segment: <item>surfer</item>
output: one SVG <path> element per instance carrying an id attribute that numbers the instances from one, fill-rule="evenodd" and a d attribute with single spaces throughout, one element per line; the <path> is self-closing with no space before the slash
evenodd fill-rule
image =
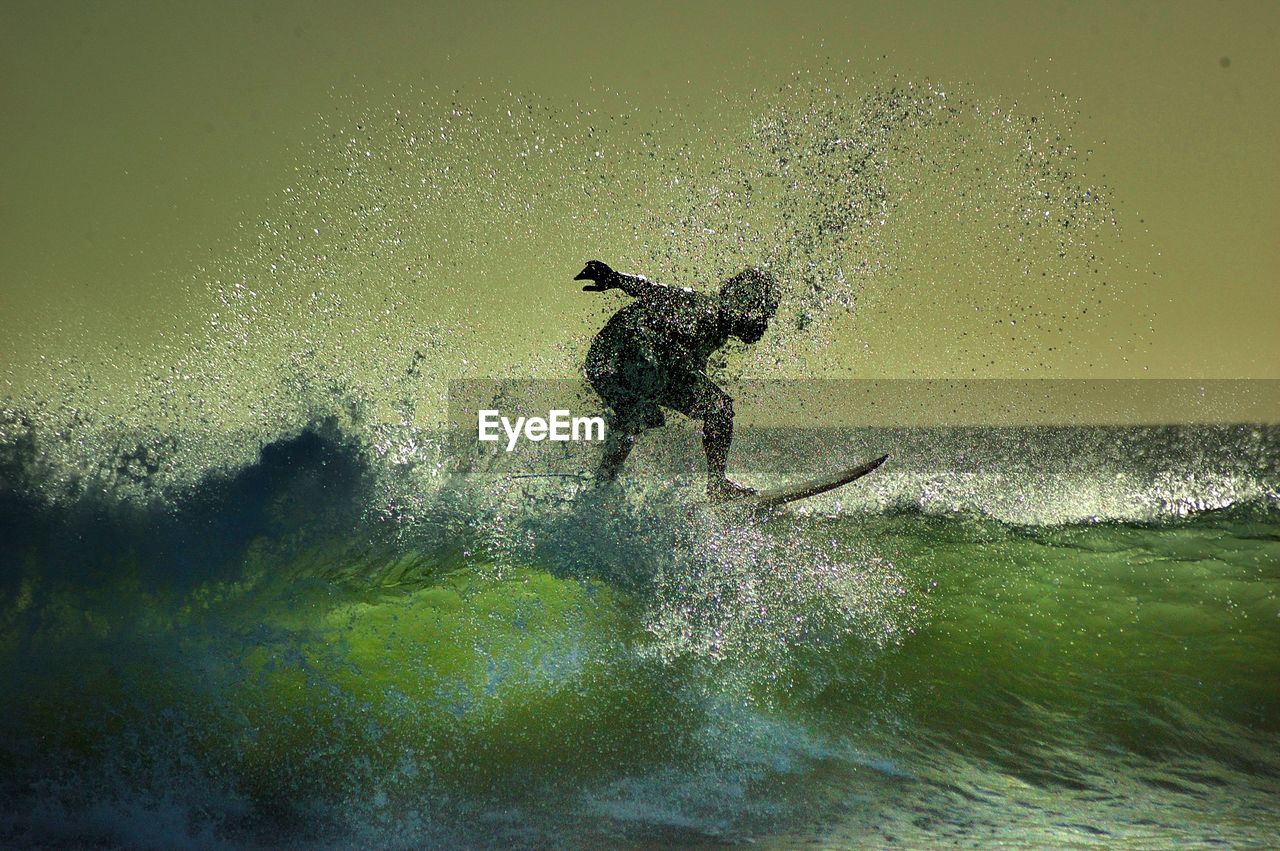
<path id="1" fill-rule="evenodd" d="M 702 422 L 708 497 L 713 503 L 756 493 L 753 489 L 731 482 L 726 475 L 727 457 L 732 438 L 734 410 L 732 398 L 706 375 L 708 357 L 734 336 L 750 345 L 760 340 L 777 309 L 779 299 L 777 281 L 767 272 L 751 267 L 722 283 L 716 296 L 652 282 L 641 276 L 618 273 L 601 261 L 591 260 L 574 279 L 593 281 L 582 290 L 598 293 L 618 288 L 636 300 L 615 313 L 595 337 L 587 354 L 584 372 L 608 408 L 604 455 L 596 476 L 605 482 L 615 479 L 640 433 L 665 424 L 664 406 Z"/>

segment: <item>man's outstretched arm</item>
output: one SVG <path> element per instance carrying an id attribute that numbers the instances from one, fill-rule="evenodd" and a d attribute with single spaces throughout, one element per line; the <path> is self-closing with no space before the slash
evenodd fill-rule
<path id="1" fill-rule="evenodd" d="M 632 297 L 640 298 L 674 292 L 675 288 L 648 280 L 644 276 L 619 273 L 600 261 L 593 260 L 588 262 L 583 270 L 576 276 L 574 280 L 589 280 L 594 282 L 583 287 L 584 291 L 600 292 L 619 288 Z"/>
<path id="2" fill-rule="evenodd" d="M 633 275 L 622 273 L 615 273 L 614 286 L 633 297 L 642 297 L 655 288 L 668 289 L 665 285 L 650 281 L 642 275 Z"/>

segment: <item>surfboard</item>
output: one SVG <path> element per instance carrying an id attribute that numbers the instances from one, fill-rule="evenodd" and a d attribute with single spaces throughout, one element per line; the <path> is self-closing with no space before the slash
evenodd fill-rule
<path id="1" fill-rule="evenodd" d="M 731 507 L 750 510 L 761 510 L 774 508 L 798 500 L 808 498 L 840 487 L 863 477 L 880 467 L 889 458 L 887 454 L 866 463 L 821 477 L 802 482 L 763 491 L 723 502 L 716 507 Z"/>

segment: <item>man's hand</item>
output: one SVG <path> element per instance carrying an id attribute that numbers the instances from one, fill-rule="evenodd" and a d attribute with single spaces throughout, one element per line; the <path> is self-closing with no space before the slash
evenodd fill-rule
<path id="1" fill-rule="evenodd" d="M 603 262 L 596 260 L 592 260 L 587 262 L 582 272 L 575 276 L 574 280 L 589 280 L 594 282 L 582 287 L 583 291 L 601 292 L 617 287 L 618 275 L 613 269 Z"/>

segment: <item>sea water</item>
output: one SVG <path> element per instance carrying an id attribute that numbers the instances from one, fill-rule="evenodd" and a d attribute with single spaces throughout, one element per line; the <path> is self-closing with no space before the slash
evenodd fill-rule
<path id="1" fill-rule="evenodd" d="M 211 476 L 171 505 L 143 505 L 89 492 L 55 505 L 29 496 L 10 478 L 2 507 L 3 833 L 6 843 L 144 847 L 513 846 L 762 843 L 767 847 L 959 842 L 1042 844 L 1266 844 L 1279 828 L 1274 805 L 1280 789 L 1280 526 L 1275 501 L 1280 435 L 1274 428 L 1023 430 L 1003 463 L 992 450 L 977 472 L 906 451 L 850 492 L 768 520 L 707 510 L 696 487 L 640 476 L 603 494 L 554 481 L 458 476 L 415 504 L 412 521 L 374 511 L 388 486 L 351 435 L 329 422 L 266 446 L 253 464 Z M 1074 476 L 1046 477 L 1036 447 L 1080 446 Z M 955 429 L 924 442 L 961 457 L 976 435 Z M 1162 466 L 1102 447 L 1150 447 Z M 1216 450 L 1179 456 L 1176 447 L 1212 438 Z M 14 442 L 6 472 L 34 469 Z M 869 445 L 886 434 L 844 435 Z"/>

